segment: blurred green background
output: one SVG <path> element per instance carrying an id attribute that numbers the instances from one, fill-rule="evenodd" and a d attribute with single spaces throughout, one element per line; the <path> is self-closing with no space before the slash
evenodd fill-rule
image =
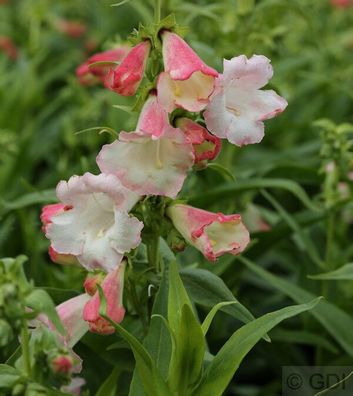
<path id="1" fill-rule="evenodd" d="M 223 150 L 217 162 L 231 171 L 237 181 L 230 181 L 228 176 L 210 168 L 189 176 L 182 195 L 194 205 L 217 211 L 247 213 L 253 218 L 254 207 L 272 229 L 264 233 L 254 227 L 253 243 L 246 256 L 297 285 L 315 294 L 322 294 L 322 282 L 307 279 L 307 275 L 319 272 L 315 262 L 315 256 L 323 257 L 326 246 L 326 213 L 314 211 L 314 204 L 323 209 L 324 174 L 318 170 L 324 165 L 320 151 L 323 145 L 319 132 L 330 126 L 314 127 L 314 121 L 325 118 L 336 124 L 353 123 L 353 8 L 336 7 L 328 0 L 241 0 L 199 1 L 163 0 L 163 17 L 173 11 L 180 25 L 187 28 L 185 38 L 207 63 L 221 71 L 222 59 L 240 55 L 263 54 L 271 59 L 275 74 L 269 86 L 287 99 L 289 106 L 279 117 L 266 123 L 266 135 L 261 144 L 239 148 L 223 143 Z M 111 7 L 112 0 L 59 0 L 10 0 L 0 2 L 0 257 L 28 255 L 27 272 L 38 286 L 51 287 L 53 299 L 59 302 L 81 288 L 83 273 L 78 269 L 64 268 L 50 262 L 47 252 L 48 243 L 42 234 L 39 217 L 41 205 L 55 201 L 54 189 L 59 180 L 88 171 L 98 173 L 95 158 L 102 144 L 111 141 L 111 136 L 94 131 L 75 133 L 87 128 L 107 126 L 116 130 L 133 130 L 137 117 L 112 107 L 117 104 L 130 104 L 132 100 L 122 98 L 100 86 L 80 86 L 74 70 L 92 54 L 123 42 L 139 23 L 150 23 L 153 19 L 153 5 L 150 1 L 132 0 L 118 7 Z M 351 357 L 337 346 L 314 319 L 306 314 L 275 330 L 272 344 L 260 343 L 250 354 L 229 390 L 229 395 L 274 395 L 279 393 L 281 365 L 311 365 L 316 358 L 322 363 L 350 364 Z M 209 264 L 189 247 L 180 257 L 183 264 L 197 263 L 221 276 L 240 301 L 257 316 L 289 303 L 288 297 L 232 258 L 224 257 L 215 265 Z M 134 362 L 127 350 L 117 357 L 113 351 L 97 358 L 91 352 L 102 349 L 106 340 L 88 334 L 77 350 L 85 359 L 84 376 L 93 391 L 104 379 L 113 360 L 128 368 Z M 332 250 L 333 270 L 352 260 L 351 201 L 347 201 L 335 218 L 335 233 Z M 210 351 L 216 352 L 238 324 L 233 319 L 220 314 L 210 333 Z M 342 281 L 325 291 L 326 298 L 352 314 L 352 281 Z M 329 340 L 318 357 L 310 335 L 315 333 Z M 75 33 L 68 31 L 66 21 L 76 22 Z M 12 40 L 16 53 L 11 55 L 7 37 Z M 264 195 L 261 188 L 269 190 L 275 202 Z M 129 382 L 122 377 L 121 395 Z M 66 294 L 56 290 L 63 287 L 69 290 Z"/>

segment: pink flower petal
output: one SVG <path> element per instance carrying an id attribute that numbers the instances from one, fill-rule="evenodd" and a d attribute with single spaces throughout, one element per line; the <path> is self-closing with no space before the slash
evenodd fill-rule
<path id="1" fill-rule="evenodd" d="M 170 74 L 170 77 L 174 80 L 187 80 L 194 72 L 199 71 L 205 75 L 216 77 L 218 76 L 218 72 L 205 64 L 182 38 L 176 34 L 165 30 L 162 35 L 163 43 L 163 56 L 165 71 Z"/>
<path id="2" fill-rule="evenodd" d="M 105 86 L 111 90 L 123 96 L 131 96 L 135 94 L 141 82 L 143 77 L 151 46 L 150 41 L 144 41 L 131 49 L 118 67 L 113 70 L 111 70 L 105 79 Z"/>
<path id="3" fill-rule="evenodd" d="M 208 260 L 214 261 L 220 256 L 226 253 L 237 255 L 245 249 L 249 242 L 249 234 L 246 228 L 241 221 L 241 216 L 237 214 L 231 215 L 224 215 L 221 213 L 214 213 L 199 209 L 183 204 L 176 204 L 169 207 L 167 213 L 172 220 L 175 227 L 187 241 L 197 249 L 201 251 Z"/>

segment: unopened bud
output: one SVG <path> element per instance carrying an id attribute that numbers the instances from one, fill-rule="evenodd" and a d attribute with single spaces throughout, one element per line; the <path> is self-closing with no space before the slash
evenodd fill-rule
<path id="1" fill-rule="evenodd" d="M 73 360 L 70 355 L 63 354 L 59 355 L 52 359 L 50 363 L 51 369 L 55 374 L 65 375 L 69 375 L 72 372 L 73 368 Z"/>
<path id="2" fill-rule="evenodd" d="M 86 293 L 92 296 L 96 293 L 97 289 L 97 285 L 101 285 L 102 282 L 106 274 L 102 273 L 94 273 L 92 274 L 88 274 L 85 280 L 83 285 L 85 289 Z"/>

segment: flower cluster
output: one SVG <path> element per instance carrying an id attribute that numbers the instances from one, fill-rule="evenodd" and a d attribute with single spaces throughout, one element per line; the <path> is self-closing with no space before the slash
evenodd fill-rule
<path id="1" fill-rule="evenodd" d="M 67 181 L 61 181 L 56 188 L 60 203 L 44 207 L 41 218 L 45 235 L 51 241 L 49 252 L 53 261 L 64 264 L 82 265 L 89 273 L 84 285 L 86 293 L 65 303 L 60 309 L 63 318 L 72 317 L 67 325 L 68 334 L 75 339 L 88 329 L 101 334 L 110 334 L 114 329 L 99 313 L 100 301 L 96 285 L 101 284 L 107 303 L 107 315 L 117 323 L 121 322 L 125 313 L 122 299 L 126 261 L 125 257 L 143 241 L 141 230 L 150 226 L 139 217 L 137 208 L 151 196 L 158 196 L 163 200 L 165 210 L 160 214 L 162 222 L 166 218 L 187 242 L 203 253 L 212 262 L 225 253 L 236 255 L 242 252 L 249 243 L 249 234 L 239 214 L 212 213 L 175 201 L 189 172 L 216 158 L 221 148 L 221 138 L 239 146 L 260 142 L 264 135 L 264 121 L 275 116 L 286 108 L 288 102 L 271 90 L 260 90 L 271 79 L 273 72 L 268 58 L 256 55 L 248 59 L 244 54 L 225 61 L 222 74 L 204 63 L 185 41 L 171 29 L 160 29 L 157 36 L 158 46 L 155 39 L 144 37 L 132 49 L 125 46 L 94 55 L 76 70 L 81 84 L 100 82 L 108 89 L 124 96 L 131 96 L 142 91 L 143 81 L 147 81 L 148 92 L 144 100 L 135 130 L 130 132 L 121 131 L 116 140 L 103 146 L 97 157 L 97 164 L 101 172 L 98 176 L 87 172 L 82 176 L 73 176 Z"/>

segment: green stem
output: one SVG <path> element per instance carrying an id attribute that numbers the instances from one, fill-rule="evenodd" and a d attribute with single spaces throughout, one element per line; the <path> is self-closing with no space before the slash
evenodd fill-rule
<path id="1" fill-rule="evenodd" d="M 148 261 L 150 265 L 155 267 L 157 273 L 158 272 L 160 271 L 160 267 L 159 246 L 159 235 L 157 234 L 154 238 L 150 240 L 150 242 L 147 247 L 147 251 Z"/>
<path id="2" fill-rule="evenodd" d="M 154 17 L 155 24 L 158 24 L 160 22 L 161 18 L 161 0 L 155 0 Z"/>
<path id="3" fill-rule="evenodd" d="M 25 371 L 28 377 L 31 377 L 31 365 L 29 349 L 29 336 L 27 324 L 27 320 L 25 319 L 24 319 L 22 324 L 21 335 L 21 347 L 24 366 Z"/>

